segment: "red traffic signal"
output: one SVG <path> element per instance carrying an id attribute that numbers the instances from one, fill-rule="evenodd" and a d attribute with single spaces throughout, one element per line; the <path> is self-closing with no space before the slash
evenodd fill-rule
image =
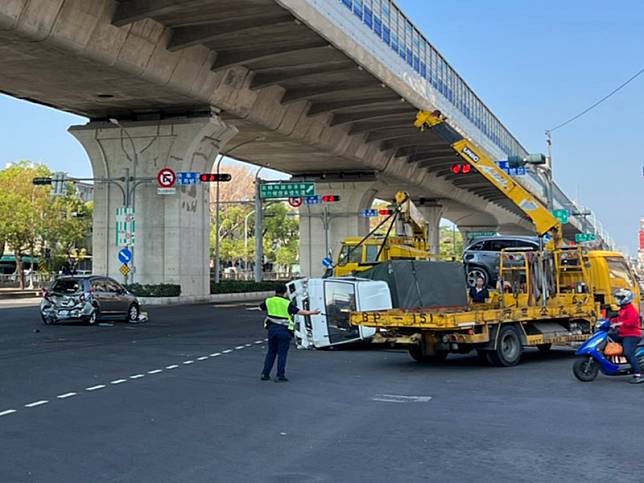
<path id="1" fill-rule="evenodd" d="M 381 209 L 379 210 L 378 211 L 378 215 L 383 216 L 393 215 L 393 210 L 389 209 Z"/>
<path id="2" fill-rule="evenodd" d="M 339 202 L 340 200 L 340 196 L 338 195 L 323 195 L 322 198 L 322 202 L 325 203 Z"/>
<path id="3" fill-rule="evenodd" d="M 212 182 L 227 182 L 232 180 L 231 174 L 225 173 L 215 174 L 217 173 L 202 173 L 200 176 L 200 181 L 205 183 Z"/>
<path id="4" fill-rule="evenodd" d="M 452 173 L 457 174 L 469 174 L 473 172 L 473 167 L 469 164 L 453 164 L 451 168 Z"/>

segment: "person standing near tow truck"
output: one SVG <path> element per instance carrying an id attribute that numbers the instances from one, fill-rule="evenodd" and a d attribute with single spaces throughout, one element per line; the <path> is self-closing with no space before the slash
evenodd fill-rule
<path id="1" fill-rule="evenodd" d="M 260 305 L 260 309 L 266 312 L 265 326 L 268 330 L 268 348 L 263 369 L 261 375 L 261 380 L 265 381 L 269 380 L 276 356 L 278 360 L 275 382 L 287 382 L 285 371 L 287 355 L 295 327 L 293 315 L 317 315 L 321 312 L 317 310 L 312 311 L 300 309 L 288 298 L 286 284 L 278 284 L 275 290 L 275 296 L 268 298 Z"/>
<path id="2" fill-rule="evenodd" d="M 617 342 L 622 344 L 624 354 L 633 369 L 633 377 L 629 382 L 632 384 L 644 383 L 644 379 L 641 368 L 635 354 L 638 345 L 641 339 L 640 316 L 637 310 L 632 303 L 634 299 L 634 293 L 627 289 L 621 289 L 615 293 L 620 309 L 617 317 L 611 319 L 612 327 L 618 328 L 618 336 L 611 335 L 610 338 Z"/>

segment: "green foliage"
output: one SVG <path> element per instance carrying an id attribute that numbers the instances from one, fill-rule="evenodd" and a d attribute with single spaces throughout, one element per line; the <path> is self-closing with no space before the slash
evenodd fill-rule
<path id="1" fill-rule="evenodd" d="M 128 290 L 138 297 L 175 297 L 181 295 L 181 286 L 174 284 L 157 284 L 143 285 L 136 283 L 133 284 L 125 285 Z"/>
<path id="2" fill-rule="evenodd" d="M 22 257 L 27 253 L 40 255 L 44 260 L 44 249 L 49 246 L 53 258 L 44 262 L 41 269 L 54 270 L 55 260 L 64 261 L 71 249 L 80 245 L 90 233 L 92 210 L 91 205 L 85 205 L 78 197 L 73 186 L 68 184 L 67 195 L 51 199 L 51 186 L 34 186 L 31 181 L 35 177 L 50 177 L 53 173 L 44 165 L 23 161 L 11 165 L 0 171 L 0 248 L 5 244 L 16 256 L 17 267 L 22 287 L 24 286 Z"/>
<path id="3" fill-rule="evenodd" d="M 284 270 L 289 270 L 292 265 L 297 263 L 299 240 L 299 223 L 285 203 L 273 203 L 264 207 L 263 240 L 264 255 L 266 260 L 276 263 Z M 220 226 L 220 257 L 223 265 L 239 263 L 242 267 L 245 262 L 252 265 L 255 255 L 255 216 L 254 209 L 251 205 L 223 207 L 221 211 Z M 211 254 L 214 259 L 216 241 L 215 233 L 216 224 L 213 219 L 211 226 Z"/>
<path id="4" fill-rule="evenodd" d="M 232 293 L 240 293 L 257 292 L 274 290 L 277 285 L 284 282 L 265 281 L 257 283 L 253 281 L 222 281 L 218 284 L 211 282 L 211 294 Z"/>
<path id="5" fill-rule="evenodd" d="M 451 257 L 455 257 L 456 261 L 461 261 L 463 253 L 463 239 L 461 234 L 458 229 L 447 226 L 442 226 L 440 229 L 440 256 L 444 259 L 450 259 Z"/>

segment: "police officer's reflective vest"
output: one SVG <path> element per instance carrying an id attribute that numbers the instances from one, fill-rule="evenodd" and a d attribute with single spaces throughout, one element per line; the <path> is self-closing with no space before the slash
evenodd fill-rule
<path id="1" fill-rule="evenodd" d="M 265 328 L 269 322 L 287 327 L 289 331 L 293 331 L 295 327 L 295 323 L 290 314 L 288 308 L 292 301 L 279 296 L 274 296 L 266 299 L 265 302 L 267 310 L 267 316 L 265 322 Z"/>

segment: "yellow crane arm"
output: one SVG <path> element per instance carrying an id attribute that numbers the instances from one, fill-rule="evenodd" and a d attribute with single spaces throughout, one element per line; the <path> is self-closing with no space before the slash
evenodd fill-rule
<path id="1" fill-rule="evenodd" d="M 540 236 L 551 234 L 557 247 L 562 241 L 561 224 L 545 206 L 526 189 L 510 177 L 505 171 L 498 167 L 490 155 L 482 148 L 464 137 L 445 122 L 446 118 L 438 111 L 430 112 L 422 111 L 417 114 L 415 126 L 422 130 L 429 128 L 449 143 L 462 159 L 468 163 L 497 188 L 510 200 L 529 217 L 535 227 L 536 233 Z"/>

